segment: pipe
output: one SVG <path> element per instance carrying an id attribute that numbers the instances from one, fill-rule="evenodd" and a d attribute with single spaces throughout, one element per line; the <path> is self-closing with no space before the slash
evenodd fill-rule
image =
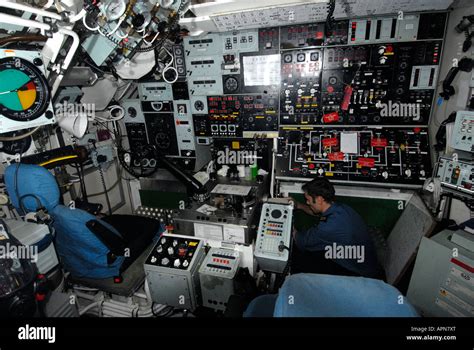
<path id="1" fill-rule="evenodd" d="M 5 1 L 1 3 L 0 2 L 0 7 L 2 7 L 23 11 L 28 12 L 39 15 L 43 17 L 47 17 L 55 19 L 60 21 L 62 20 L 62 16 L 60 14 L 54 13 L 33 7 L 13 2 L 9 1 Z"/>
<path id="2" fill-rule="evenodd" d="M 74 23 L 82 19 L 86 15 L 87 11 L 84 9 L 82 9 L 79 13 L 69 18 L 69 22 Z"/>
<path id="3" fill-rule="evenodd" d="M 62 71 L 66 71 L 71 63 L 74 56 L 79 46 L 80 42 L 78 35 L 74 31 L 64 28 L 60 28 L 58 32 L 59 34 L 71 36 L 73 38 L 73 42 L 70 48 L 69 48 L 67 56 L 66 56 L 62 65 Z M 54 98 L 64 77 L 63 73 L 57 76 L 52 86 L 51 93 L 52 98 Z"/>
<path id="4" fill-rule="evenodd" d="M 8 137 L 4 136 L 0 137 L 0 141 L 3 142 L 15 141 L 23 139 L 30 136 L 36 132 L 41 128 L 39 127 L 37 127 L 32 130 L 23 134 L 16 136 Z"/>
<path id="5" fill-rule="evenodd" d="M 47 40 L 48 39 L 46 36 L 30 34 L 28 35 L 16 35 L 5 37 L 0 39 L 0 46 L 13 42 L 19 42 L 23 41 L 30 42 L 34 41 L 37 42 L 43 42 Z"/>
<path id="6" fill-rule="evenodd" d="M 59 29 L 60 34 L 71 36 L 73 39 L 73 44 L 72 44 L 64 61 L 62 66 L 63 70 L 67 70 L 79 46 L 80 42 L 79 37 L 77 33 L 71 30 L 63 28 Z"/>
<path id="7" fill-rule="evenodd" d="M 86 313 L 90 310 L 96 307 L 99 307 L 100 301 L 99 301 L 92 303 L 87 306 L 83 309 L 79 311 L 80 316 L 84 315 Z"/>
<path id="8" fill-rule="evenodd" d="M 47 24 L 25 19 L 18 17 L 1 13 L 0 14 L 0 23 L 2 23 L 20 26 L 36 28 L 48 31 L 52 28 Z"/>

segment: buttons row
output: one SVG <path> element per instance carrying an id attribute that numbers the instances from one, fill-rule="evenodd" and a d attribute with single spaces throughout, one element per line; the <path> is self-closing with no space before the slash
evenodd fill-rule
<path id="1" fill-rule="evenodd" d="M 230 264 L 230 261 L 228 260 L 216 258 L 213 258 L 212 261 L 215 262 L 223 264 L 228 264 L 226 265 Z"/>

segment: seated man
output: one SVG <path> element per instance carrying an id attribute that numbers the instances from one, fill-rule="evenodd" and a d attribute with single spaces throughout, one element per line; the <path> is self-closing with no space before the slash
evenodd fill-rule
<path id="1" fill-rule="evenodd" d="M 302 186 L 307 204 L 300 203 L 295 201 L 295 209 L 302 210 L 310 215 L 321 215 L 320 220 L 318 224 L 305 231 L 294 231 L 294 239 L 291 268 L 292 274 L 301 272 L 360 276 L 375 278 L 380 278 L 381 270 L 378 264 L 375 248 L 362 218 L 350 207 L 344 204 L 334 202 L 335 196 L 335 190 L 333 186 L 327 179 L 317 178 Z"/>

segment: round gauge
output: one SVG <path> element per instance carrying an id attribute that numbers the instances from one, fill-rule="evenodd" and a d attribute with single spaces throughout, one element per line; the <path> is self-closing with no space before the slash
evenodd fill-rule
<path id="1" fill-rule="evenodd" d="M 125 0 L 112 0 L 104 7 L 105 15 L 107 16 L 107 20 L 112 21 L 119 19 L 125 12 L 125 11 L 127 7 L 127 1 Z"/>
<path id="2" fill-rule="evenodd" d="M 168 135 L 164 133 L 158 133 L 155 138 L 155 142 L 156 146 L 160 149 L 165 150 L 169 148 L 171 143 L 169 135 Z"/>
<path id="3" fill-rule="evenodd" d="M 335 85 L 337 82 L 338 81 L 336 77 L 332 76 L 331 76 L 328 81 L 330 85 Z"/>
<path id="4" fill-rule="evenodd" d="M 319 52 L 312 52 L 310 56 L 310 60 L 313 61 L 318 61 L 319 59 Z"/>
<path id="5" fill-rule="evenodd" d="M 30 121 L 38 118 L 43 115 L 49 106 L 50 98 L 50 93 L 48 84 L 42 72 L 33 64 L 26 60 L 16 57 L 8 57 L 0 59 L 0 114 L 10 119 L 18 121 Z"/>
<path id="6" fill-rule="evenodd" d="M 280 210 L 276 209 L 271 212 L 271 216 L 275 219 L 277 219 L 281 217 L 282 216 L 282 212 Z"/>
<path id="7" fill-rule="evenodd" d="M 291 63 L 292 61 L 292 54 L 287 54 L 285 55 L 284 55 L 283 59 L 285 63 Z"/>
<path id="8" fill-rule="evenodd" d="M 23 154 L 30 148 L 32 141 L 31 136 L 15 141 L 8 141 L 0 142 L 0 152 L 3 152 L 9 155 Z M 25 132 L 23 131 L 15 131 L 13 132 L 6 133 L 1 136 L 11 137 L 15 137 Z"/>
<path id="9" fill-rule="evenodd" d="M 304 62 L 306 57 L 304 53 L 301 53 L 297 54 L 297 62 Z"/>
<path id="10" fill-rule="evenodd" d="M 194 106 L 197 111 L 203 111 L 205 106 L 204 107 L 204 103 L 200 100 L 196 100 L 198 101 L 195 101 Z"/>
<path id="11" fill-rule="evenodd" d="M 232 77 L 228 77 L 225 81 L 225 87 L 228 92 L 234 92 L 238 90 L 239 84 L 236 78 Z"/>
<path id="12" fill-rule="evenodd" d="M 133 107 L 129 107 L 127 111 L 130 118 L 136 118 L 137 114 L 137 110 Z"/>

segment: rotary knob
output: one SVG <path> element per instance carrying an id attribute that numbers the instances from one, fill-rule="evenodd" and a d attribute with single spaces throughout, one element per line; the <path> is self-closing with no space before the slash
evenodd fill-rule
<path id="1" fill-rule="evenodd" d="M 387 179 L 389 176 L 388 172 L 386 171 L 385 170 L 382 174 L 382 177 L 385 179 Z"/>
<path id="2" fill-rule="evenodd" d="M 173 266 L 174 264 L 174 267 L 178 268 L 181 264 L 181 263 L 179 259 L 177 259 L 175 260 Z"/>
<path id="3" fill-rule="evenodd" d="M 405 175 L 408 177 L 412 176 L 411 175 L 411 171 L 412 170 L 409 169 L 405 170 Z"/>

